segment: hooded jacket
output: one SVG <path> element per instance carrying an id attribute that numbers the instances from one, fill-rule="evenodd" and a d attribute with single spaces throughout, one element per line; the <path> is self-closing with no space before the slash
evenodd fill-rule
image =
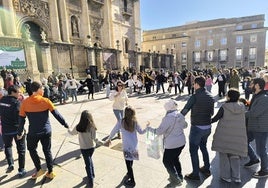
<path id="1" fill-rule="evenodd" d="M 217 127 L 213 136 L 212 149 L 212 150 L 217 151 L 223 153 L 232 154 L 234 155 L 246 157 L 247 155 L 247 135 L 245 121 L 245 105 L 239 102 L 227 102 L 221 107 L 223 110 L 223 115 L 219 120 Z M 211 122 L 216 121 L 217 121 L 214 117 Z"/>
<path id="2" fill-rule="evenodd" d="M 161 123 L 158 128 L 154 129 L 154 130 L 157 135 L 163 135 L 164 148 L 167 149 L 171 149 L 178 148 L 184 145 L 185 145 L 186 141 L 184 133 L 184 130 L 187 126 L 187 122 L 186 122 L 184 117 L 181 113 L 176 110 L 172 110 L 174 111 L 168 111 L 165 117 L 163 118 Z M 152 129 L 154 128 L 148 127 L 148 129 Z"/>

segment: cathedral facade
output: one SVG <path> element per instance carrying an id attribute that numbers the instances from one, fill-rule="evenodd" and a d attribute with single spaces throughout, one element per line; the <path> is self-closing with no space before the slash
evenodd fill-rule
<path id="1" fill-rule="evenodd" d="M 0 12 L 1 16 L 0 25 L 0 70 L 3 66 L 15 69 L 22 75 L 32 76 L 37 79 L 41 77 L 45 77 L 53 72 L 58 73 L 70 73 L 74 76 L 85 76 L 86 70 L 90 68 L 91 73 L 95 76 L 102 71 L 109 70 L 116 70 L 120 71 L 132 68 L 139 68 L 139 61 L 136 61 L 137 47 L 141 45 L 140 10 L 140 2 L 136 0 L 36 0 L 0 0 Z"/>

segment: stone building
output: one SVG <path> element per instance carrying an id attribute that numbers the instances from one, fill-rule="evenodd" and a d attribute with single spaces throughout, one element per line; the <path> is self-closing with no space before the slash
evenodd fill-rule
<path id="1" fill-rule="evenodd" d="M 0 47 L 1 51 L 0 58 L 0 69 L 4 66 L 13 67 L 4 63 L 6 56 L 12 52 L 22 50 L 22 59 L 16 58 L 8 61 L 12 61 L 14 66 L 18 60 L 21 67 L 21 62 L 25 61 L 24 69 L 18 70 L 22 76 L 28 75 L 38 79 L 41 77 L 47 76 L 53 72 L 58 73 L 70 73 L 75 76 L 84 76 L 88 67 L 95 78 L 98 73 L 107 69 L 118 70 L 129 69 L 130 65 L 138 67 L 132 57 L 137 46 L 141 46 L 140 9 L 140 2 L 137 0 L 36 0 L 0 0 L 0 12 L 1 16 L 0 25 Z M 4 50 L 9 49 L 9 51 Z"/>
<path id="2" fill-rule="evenodd" d="M 252 16 L 226 19 L 220 19 L 205 21 L 193 22 L 180 26 L 153 30 L 143 31 L 143 38 L 142 47 L 143 51 L 153 52 L 155 58 L 157 53 L 163 53 L 168 51 L 174 55 L 174 65 L 175 69 L 180 70 L 185 68 L 190 69 L 197 68 L 202 69 L 206 68 L 243 67 L 247 68 L 260 66 L 264 66 L 265 48 L 266 34 L 267 28 L 264 27 L 265 15 L 256 15 Z"/>

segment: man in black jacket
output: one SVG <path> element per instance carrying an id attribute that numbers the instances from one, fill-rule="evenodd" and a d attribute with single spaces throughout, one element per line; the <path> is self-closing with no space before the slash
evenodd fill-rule
<path id="1" fill-rule="evenodd" d="M 205 79 L 202 75 L 195 78 L 194 83 L 195 94 L 191 96 L 182 110 L 181 113 L 185 116 L 191 109 L 191 128 L 189 138 L 191 160 L 193 169 L 192 173 L 190 173 L 184 177 L 193 180 L 200 180 L 199 171 L 203 173 L 207 177 L 211 175 L 210 171 L 210 167 L 209 156 L 206 145 L 208 137 L 211 133 L 211 118 L 214 113 L 214 101 L 213 97 L 210 92 L 206 91 L 205 86 Z M 204 166 L 199 169 L 199 164 L 198 151 L 199 147 L 203 156 Z"/>
<path id="2" fill-rule="evenodd" d="M 8 167 L 7 172 L 11 172 L 14 168 L 14 161 L 12 153 L 12 141 L 14 140 L 17 146 L 18 158 L 19 165 L 18 174 L 21 178 L 22 177 L 26 174 L 25 168 L 24 170 L 25 162 L 25 137 L 23 134 L 22 139 L 18 140 L 17 137 L 18 122 L 20 103 L 18 99 L 20 92 L 20 91 L 18 86 L 10 86 L 8 89 L 8 96 L 4 96 L 0 101 L 0 113 L 2 125 L 2 129 L 3 139 L 5 146 L 5 153 L 8 164 Z"/>

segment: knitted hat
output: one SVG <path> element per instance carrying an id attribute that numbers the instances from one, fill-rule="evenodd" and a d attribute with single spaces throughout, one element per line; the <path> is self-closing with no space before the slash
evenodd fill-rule
<path id="1" fill-rule="evenodd" d="M 178 106 L 179 105 L 175 102 L 177 101 L 175 101 L 171 99 L 167 101 L 164 105 L 164 107 L 166 111 L 176 110 Z"/>

